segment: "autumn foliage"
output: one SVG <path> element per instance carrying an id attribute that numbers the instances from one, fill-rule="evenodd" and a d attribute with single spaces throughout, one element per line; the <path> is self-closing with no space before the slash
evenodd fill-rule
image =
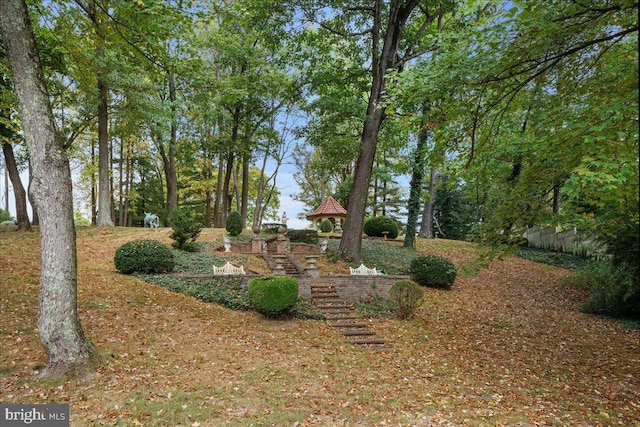
<path id="1" fill-rule="evenodd" d="M 447 292 L 425 287 L 425 302 L 408 321 L 391 318 L 366 320 L 368 326 L 393 347 L 389 352 L 366 352 L 349 344 L 339 332 L 322 320 L 268 319 L 252 311 L 231 310 L 115 271 L 112 255 L 121 244 L 138 239 L 156 239 L 169 246 L 171 229 L 115 228 L 108 230 L 78 227 L 78 309 L 86 335 L 111 359 L 87 381 L 35 382 L 47 359 L 36 331 L 39 264 L 39 236 L 35 233 L 0 232 L 2 247 L 0 254 L 0 401 L 4 403 L 69 403 L 72 426 L 198 426 L 203 427 L 257 425 L 294 426 L 536 426 L 634 426 L 640 424 L 639 334 L 615 321 L 579 312 L 585 293 L 558 285 L 568 270 L 509 256 L 495 261 L 476 275 L 458 274 L 454 288 Z M 477 259 L 477 245 L 440 239 L 417 239 L 416 253 L 445 256 L 459 267 Z M 203 228 L 200 241 L 220 241 L 226 230 Z M 317 263 L 322 272 L 335 272 L 344 266 L 321 257 Z M 263 261 L 247 259 L 251 269 L 263 273 Z"/>

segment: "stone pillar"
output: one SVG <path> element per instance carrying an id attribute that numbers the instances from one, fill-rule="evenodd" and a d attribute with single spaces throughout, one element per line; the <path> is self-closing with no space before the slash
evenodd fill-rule
<path id="1" fill-rule="evenodd" d="M 278 230 L 278 235 L 276 245 L 276 251 L 278 254 L 282 254 L 288 252 L 289 250 L 289 241 L 287 237 L 285 235 L 286 228 L 282 226 L 280 226 Z"/>
<path id="2" fill-rule="evenodd" d="M 305 255 L 306 260 L 308 265 L 305 269 L 306 275 L 313 278 L 319 278 L 320 274 L 319 275 L 319 270 L 316 266 L 316 264 L 318 256 L 316 255 Z"/>
<path id="3" fill-rule="evenodd" d="M 279 255 L 274 255 L 273 258 L 275 261 L 277 265 L 272 270 L 272 274 L 277 275 L 286 275 L 286 271 L 283 265 L 285 256 Z"/>
<path id="4" fill-rule="evenodd" d="M 253 230 L 254 235 L 252 241 L 251 252 L 254 253 L 261 253 L 263 249 L 262 245 L 263 241 L 260 237 L 259 232 L 260 234 L 260 227 L 254 227 Z"/>

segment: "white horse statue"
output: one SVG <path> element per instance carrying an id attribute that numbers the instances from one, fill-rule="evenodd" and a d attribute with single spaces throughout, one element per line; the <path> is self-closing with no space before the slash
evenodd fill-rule
<path id="1" fill-rule="evenodd" d="M 146 212 L 145 211 L 144 223 L 144 227 L 154 228 L 158 228 L 159 224 L 159 218 L 157 215 Z"/>

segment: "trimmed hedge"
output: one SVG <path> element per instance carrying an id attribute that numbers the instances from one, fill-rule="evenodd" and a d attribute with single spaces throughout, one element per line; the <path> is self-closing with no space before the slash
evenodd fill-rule
<path id="1" fill-rule="evenodd" d="M 318 232 L 315 230 L 298 230 L 288 229 L 287 234 L 291 243 L 297 243 L 318 244 Z"/>
<path id="2" fill-rule="evenodd" d="M 389 299 L 398 304 L 397 316 L 402 319 L 408 319 L 414 316 L 415 312 L 424 302 L 424 290 L 414 282 L 410 280 L 401 280 L 393 284 L 389 292 Z"/>
<path id="3" fill-rule="evenodd" d="M 115 252 L 114 261 L 115 266 L 122 274 L 141 273 L 163 273 L 172 271 L 174 267 L 174 255 L 168 247 L 159 241 L 146 239 L 138 239 L 121 245 Z"/>
<path id="4" fill-rule="evenodd" d="M 364 225 L 363 230 L 366 235 L 370 237 L 383 237 L 383 232 L 388 232 L 388 238 L 395 239 L 398 235 L 399 230 L 396 222 L 391 218 L 387 216 L 371 217 L 366 221 Z"/>
<path id="5" fill-rule="evenodd" d="M 239 212 L 233 211 L 228 214 L 225 224 L 225 227 L 231 236 L 237 236 L 241 234 L 243 227 L 242 222 L 242 218 Z"/>
<path id="6" fill-rule="evenodd" d="M 293 308 L 298 300 L 298 283 L 296 279 L 285 276 L 267 276 L 254 279 L 249 283 L 248 290 L 249 301 L 255 310 L 268 317 L 276 317 Z"/>
<path id="7" fill-rule="evenodd" d="M 423 286 L 448 289 L 452 286 L 455 280 L 457 273 L 455 265 L 449 260 L 443 257 L 434 255 L 422 255 L 413 259 L 410 265 L 409 272 L 413 280 Z"/>

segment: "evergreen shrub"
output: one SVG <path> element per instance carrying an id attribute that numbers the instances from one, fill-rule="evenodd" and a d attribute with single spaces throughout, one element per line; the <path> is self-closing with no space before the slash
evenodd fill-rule
<path id="1" fill-rule="evenodd" d="M 248 290 L 249 301 L 256 310 L 267 317 L 276 317 L 293 308 L 298 300 L 298 283 L 296 279 L 284 276 L 267 276 L 254 279 L 249 283 Z"/>
<path id="2" fill-rule="evenodd" d="M 562 284 L 566 286 L 571 286 L 589 291 L 589 297 L 580 308 L 583 312 L 603 315 L 640 317 L 640 288 L 634 270 L 626 264 L 617 264 L 609 260 L 600 260 L 593 262 L 570 274 L 564 278 Z"/>
<path id="3" fill-rule="evenodd" d="M 172 271 L 174 267 L 174 258 L 173 254 L 169 248 L 159 241 L 146 239 L 138 239 L 121 245 L 115 252 L 114 263 L 117 269 L 123 274 L 140 273 L 163 273 Z"/>
<path id="4" fill-rule="evenodd" d="M 175 248 L 192 252 L 197 248 L 193 243 L 199 235 L 202 229 L 202 224 L 195 219 L 195 214 L 191 209 L 181 208 L 175 208 L 169 217 L 169 221 L 172 226 L 173 233 L 169 236 L 175 241 L 172 245 Z"/>
<path id="5" fill-rule="evenodd" d="M 363 229 L 365 234 L 370 237 L 383 237 L 383 232 L 388 232 L 388 238 L 395 239 L 398 235 L 399 230 L 396 222 L 391 218 L 387 216 L 380 216 L 378 217 L 372 217 L 367 220 L 364 225 Z"/>
<path id="6" fill-rule="evenodd" d="M 326 219 L 322 221 L 320 225 L 320 231 L 324 233 L 332 232 L 334 227 L 333 226 L 333 225 L 329 219 Z"/>
<path id="7" fill-rule="evenodd" d="M 291 243 L 297 243 L 318 244 L 318 232 L 315 230 L 307 230 L 309 229 L 301 230 L 296 230 L 290 229 L 287 231 L 287 235 Z"/>
<path id="8" fill-rule="evenodd" d="M 455 280 L 457 273 L 455 265 L 449 260 L 443 257 L 435 255 L 420 255 L 413 259 L 410 264 L 409 272 L 412 279 L 420 285 L 431 287 L 448 289 L 452 286 Z"/>
<path id="9" fill-rule="evenodd" d="M 410 280 L 401 280 L 393 284 L 389 292 L 389 299 L 397 303 L 398 307 L 397 316 L 401 319 L 408 319 L 414 316 L 415 312 L 424 303 L 424 290 L 414 282 Z"/>
<path id="10" fill-rule="evenodd" d="M 241 234 L 243 228 L 241 215 L 237 211 L 233 211 L 228 214 L 225 225 L 227 232 L 232 236 L 237 236 Z"/>

